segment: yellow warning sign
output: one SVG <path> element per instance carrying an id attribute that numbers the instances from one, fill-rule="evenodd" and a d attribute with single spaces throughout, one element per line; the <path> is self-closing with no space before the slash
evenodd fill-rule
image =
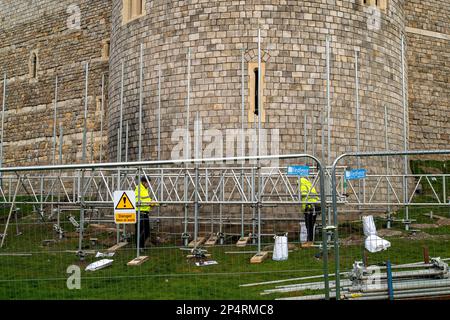
<path id="1" fill-rule="evenodd" d="M 115 209 L 119 210 L 124 209 L 135 209 L 126 192 L 124 192 L 121 197 L 115 208 Z"/>
<path id="2" fill-rule="evenodd" d="M 125 213 L 115 212 L 115 223 L 118 224 L 135 224 L 136 222 L 136 214 L 134 213 Z"/>

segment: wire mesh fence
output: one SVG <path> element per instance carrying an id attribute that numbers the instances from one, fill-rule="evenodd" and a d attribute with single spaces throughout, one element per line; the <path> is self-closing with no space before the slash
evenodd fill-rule
<path id="1" fill-rule="evenodd" d="M 339 251 L 334 253 L 335 259 L 335 271 L 343 273 L 341 285 L 336 288 L 337 298 L 362 300 L 436 297 L 449 295 L 448 279 L 449 275 L 447 262 L 450 255 L 449 237 L 447 225 L 450 212 L 448 193 L 448 171 L 438 170 L 433 163 L 418 165 L 419 159 L 406 162 L 400 156 L 410 155 L 419 157 L 425 153 L 411 151 L 402 153 L 366 153 L 361 160 L 361 167 L 371 161 L 390 161 L 398 166 L 409 164 L 412 170 L 403 175 L 376 172 L 380 167 L 367 167 L 368 174 L 363 181 L 357 180 L 353 181 L 352 191 L 354 199 L 361 197 L 356 201 L 350 200 L 346 205 L 339 207 L 334 204 L 335 222 L 339 229 L 338 239 Z M 357 159 L 352 155 L 343 160 L 350 166 Z M 363 158 L 371 158 L 364 163 Z"/>
<path id="2" fill-rule="evenodd" d="M 117 164 L 87 168 L 69 167 L 7 169 L 1 177 L 0 197 L 2 204 L 0 215 L 1 248 L 0 253 L 0 297 L 7 299 L 321 299 L 325 298 L 370 299 L 422 297 L 448 294 L 448 274 L 450 210 L 447 191 L 450 187 L 450 174 L 440 162 L 411 161 L 411 173 L 404 175 L 381 173 L 369 166 L 364 178 L 354 180 L 344 172 L 355 167 L 354 158 L 349 157 L 341 164 L 335 178 L 333 168 L 319 168 L 309 172 L 308 178 L 320 194 L 322 210 L 318 216 L 312 246 L 305 247 L 303 201 L 298 176 L 287 175 L 287 167 L 261 169 L 253 166 L 223 167 L 202 165 L 180 166 L 121 166 Z M 135 224 L 121 225 L 115 224 L 113 196 L 115 190 L 134 190 L 143 176 L 149 183 L 149 196 L 160 204 L 149 213 L 150 233 L 145 245 L 138 250 Z M 275 250 L 275 237 L 287 235 L 288 260 L 276 261 L 271 259 Z M 251 263 L 251 259 L 267 252 L 267 259 L 262 263 Z M 361 169 L 366 162 L 360 161 Z"/>
<path id="3" fill-rule="evenodd" d="M 42 168 L 35 170 L 14 171 L 2 176 L 1 195 L 3 204 L 0 227 L 2 232 L 0 296 L 10 299 L 222 299 L 262 299 L 261 287 L 240 286 L 245 284 L 323 274 L 324 262 L 313 254 L 318 248 L 300 249 L 301 196 L 298 185 L 298 177 L 286 175 L 286 168 L 228 167 L 200 166 L 126 168 L 114 164 L 115 168 L 75 168 L 46 171 Z M 142 176 L 149 182 L 149 195 L 160 204 L 150 212 L 150 234 L 143 248 L 137 252 L 136 225 L 115 225 L 114 220 L 113 191 L 118 190 L 134 191 Z M 259 264 L 249 263 L 255 254 L 268 252 L 269 258 L 274 249 L 274 236 L 287 234 L 289 241 L 289 260 L 273 262 L 270 258 Z M 318 171 L 311 172 L 310 180 L 320 191 L 321 171 L 320 166 Z M 130 262 L 139 257 L 149 257 L 144 263 L 130 267 Z M 316 240 L 320 241 L 320 231 Z"/>

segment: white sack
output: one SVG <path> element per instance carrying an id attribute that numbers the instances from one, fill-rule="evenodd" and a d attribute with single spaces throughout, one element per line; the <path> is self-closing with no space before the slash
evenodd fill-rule
<path id="1" fill-rule="evenodd" d="M 275 242 L 273 254 L 272 259 L 275 261 L 283 261 L 288 259 L 288 241 L 287 236 L 275 236 Z"/>
<path id="2" fill-rule="evenodd" d="M 367 238 L 368 237 L 372 235 L 377 235 L 376 227 L 374 221 L 373 216 L 363 216 L 363 228 L 364 234 Z"/>
<path id="3" fill-rule="evenodd" d="M 301 222 L 300 225 L 300 242 L 303 243 L 307 242 L 307 233 L 306 224 L 303 222 Z"/>
<path id="4" fill-rule="evenodd" d="M 369 252 L 373 253 L 385 250 L 391 246 L 390 242 L 379 237 L 375 235 L 370 235 L 372 236 L 367 237 L 365 241 L 365 247 Z"/>
<path id="5" fill-rule="evenodd" d="M 376 227 L 374 221 L 373 216 L 363 216 L 363 226 L 364 234 L 366 237 L 365 243 L 365 247 L 369 252 L 373 253 L 385 250 L 391 246 L 390 242 L 379 237 L 377 235 Z"/>

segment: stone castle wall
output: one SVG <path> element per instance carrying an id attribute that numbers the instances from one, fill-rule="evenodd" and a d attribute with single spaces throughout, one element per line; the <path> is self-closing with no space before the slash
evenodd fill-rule
<path id="1" fill-rule="evenodd" d="M 116 161 L 121 97 L 121 66 L 124 62 L 123 124 L 129 124 L 129 148 L 125 151 L 125 140 L 123 135 L 122 159 L 136 160 L 138 151 L 139 46 L 144 43 L 143 120 L 143 160 L 157 159 L 158 71 L 161 65 L 162 82 L 161 99 L 161 121 L 162 159 L 170 159 L 178 141 L 171 140 L 175 129 L 183 130 L 186 125 L 187 73 L 187 51 L 191 48 L 191 64 L 190 128 L 192 133 L 197 112 L 202 120 L 204 131 L 213 129 L 224 134 L 227 129 L 241 128 L 241 49 L 245 54 L 245 128 L 255 128 L 249 118 L 249 64 L 257 62 L 257 28 L 261 26 L 263 61 L 265 65 L 264 114 L 263 128 L 280 130 L 280 145 L 276 152 L 282 154 L 306 152 L 327 160 L 327 148 L 321 144 L 321 115 L 326 114 L 326 64 L 325 41 L 327 33 L 331 35 L 331 160 L 342 153 L 356 151 L 355 48 L 359 51 L 361 123 L 361 151 L 385 151 L 384 106 L 388 109 L 388 146 L 390 150 L 403 150 L 403 116 L 401 60 L 401 36 L 406 36 L 409 140 L 411 149 L 449 148 L 449 37 L 449 4 L 436 0 L 389 0 L 387 10 L 381 12 L 379 21 L 373 22 L 373 12 L 359 0 L 305 0 L 301 1 L 269 0 L 237 1 L 233 0 L 145 1 L 145 15 L 126 24 L 122 20 L 123 0 L 31 1 L 4 0 L 0 4 L 0 70 L 8 75 L 4 143 L 4 165 L 48 164 L 52 162 L 54 87 L 55 77 L 59 76 L 58 117 L 64 128 L 63 163 L 72 163 L 81 161 L 84 97 L 84 63 L 90 61 L 88 141 L 87 151 L 89 161 L 93 150 L 93 161 L 99 161 L 99 143 L 104 142 L 104 160 Z M 68 29 L 68 7 L 73 3 L 81 9 L 81 30 Z M 100 137 L 100 88 L 102 73 L 106 77 L 104 137 Z M 264 208 L 263 217 L 292 217 L 299 208 Z M 361 166 L 370 168 L 369 174 L 384 174 L 385 161 L 379 159 L 361 160 Z M 38 54 L 37 80 L 30 77 L 30 57 L 34 51 Z M 403 172 L 402 157 L 390 161 L 391 172 Z M 109 59 L 103 55 L 104 42 L 111 38 L 111 55 Z M 217 207 L 201 209 L 201 216 L 217 215 Z M 307 148 L 303 137 L 305 114 L 307 118 Z M 225 217 L 237 217 L 237 209 Z M 356 167 L 355 160 L 344 163 Z M 246 209 L 246 218 L 252 214 Z"/>
<path id="2" fill-rule="evenodd" d="M 245 49 L 245 93 L 249 94 L 247 63 L 257 61 L 257 28 L 261 26 L 263 57 L 265 64 L 265 120 L 263 128 L 280 130 L 280 153 L 304 153 L 304 115 L 307 115 L 307 152 L 311 153 L 314 138 L 315 154 L 320 157 L 321 144 L 320 113 L 326 111 L 326 64 L 325 41 L 328 31 L 332 38 L 331 77 L 332 110 L 331 115 L 331 159 L 344 152 L 356 151 L 356 121 L 354 53 L 356 47 L 360 54 L 361 152 L 385 150 L 384 127 L 384 105 L 388 106 L 389 127 L 388 129 L 390 150 L 402 150 L 403 116 L 401 82 L 401 36 L 404 32 L 404 20 L 403 1 L 390 0 L 388 10 L 381 13 L 380 29 L 372 30 L 368 24 L 371 14 L 366 6 L 352 0 L 334 2 L 326 1 L 225 1 L 146 1 L 146 15 L 127 24 L 122 24 L 122 0 L 113 0 L 110 68 L 109 145 L 110 159 L 116 159 L 117 132 L 119 120 L 121 64 L 124 60 L 124 118 L 133 128 L 130 138 L 131 159 L 137 154 L 139 44 L 144 42 L 144 159 L 156 159 L 158 67 L 162 69 L 162 159 L 169 159 L 176 142 L 171 141 L 172 131 L 186 127 L 187 71 L 187 50 L 191 48 L 192 66 L 191 70 L 190 127 L 193 130 L 197 110 L 203 122 L 203 130 L 212 129 L 222 130 L 241 128 L 241 49 Z M 245 123 L 249 125 L 247 117 L 249 105 L 246 97 Z"/>
<path id="3" fill-rule="evenodd" d="M 410 132 L 412 149 L 448 149 L 450 138 L 450 2 L 446 1 L 433 0 L 427 1 L 412 0 L 405 2 L 406 20 L 408 43 L 409 91 Z"/>
<path id="4" fill-rule="evenodd" d="M 109 39 L 110 27 L 111 4 L 109 0 L 91 1 L 86 0 L 78 1 L 8 1 L 0 1 L 0 21 L 2 26 L 0 34 L 0 56 L 1 88 L 3 92 L 3 73 L 7 74 L 7 87 L 4 138 L 4 165 L 9 166 L 53 163 L 54 92 L 56 75 L 59 83 L 57 111 L 57 140 L 56 159 L 58 163 L 59 136 L 60 130 L 58 123 L 62 123 L 64 139 L 63 146 L 63 163 L 73 163 L 81 160 L 82 148 L 82 135 L 84 120 L 84 92 L 85 62 L 90 61 L 88 112 L 87 156 L 90 161 L 92 146 L 94 151 L 94 159 L 99 159 L 100 133 L 100 117 L 101 77 L 104 72 L 106 85 L 108 81 L 108 60 L 102 57 L 103 40 Z M 81 23 L 79 30 L 71 28 L 74 11 L 68 11 L 69 5 L 76 5 L 80 10 Z M 37 76 L 35 80 L 31 75 L 32 53 L 37 53 Z M 105 103 L 107 103 L 107 89 L 105 89 Z M 103 139 L 106 148 L 106 133 Z"/>

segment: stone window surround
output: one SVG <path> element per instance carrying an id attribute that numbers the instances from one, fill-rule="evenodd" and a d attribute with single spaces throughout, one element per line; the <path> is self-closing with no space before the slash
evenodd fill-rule
<path id="1" fill-rule="evenodd" d="M 38 81 L 39 67 L 39 50 L 37 49 L 35 49 L 30 52 L 29 61 L 29 74 L 30 82 L 36 82 Z M 36 57 L 36 63 L 34 66 L 34 57 Z M 34 76 L 34 69 L 36 70 L 36 74 Z"/>
<path id="2" fill-rule="evenodd" d="M 144 0 L 122 0 L 122 25 L 126 25 L 128 23 L 146 15 L 146 1 Z M 141 3 L 141 12 L 138 12 L 138 8 L 137 4 Z"/>
<path id="3" fill-rule="evenodd" d="M 110 39 L 104 39 L 106 40 L 102 40 L 102 59 L 105 60 L 109 60 L 110 54 Z"/>
<path id="4" fill-rule="evenodd" d="M 360 4 L 366 6 L 374 6 L 380 9 L 381 11 L 386 12 L 388 7 L 388 0 L 359 0 Z"/>
<path id="5" fill-rule="evenodd" d="M 255 71 L 258 67 L 258 62 L 248 62 L 248 122 L 253 123 L 257 117 L 254 113 L 255 109 L 255 86 L 256 82 L 255 75 Z M 264 106 L 266 101 L 266 98 L 264 94 L 265 87 L 265 73 L 266 67 L 265 62 L 261 62 L 261 84 L 259 84 L 261 87 L 262 97 L 260 105 L 261 110 L 259 110 L 259 114 L 261 117 L 261 122 L 264 123 L 265 121 L 265 110 Z"/>

